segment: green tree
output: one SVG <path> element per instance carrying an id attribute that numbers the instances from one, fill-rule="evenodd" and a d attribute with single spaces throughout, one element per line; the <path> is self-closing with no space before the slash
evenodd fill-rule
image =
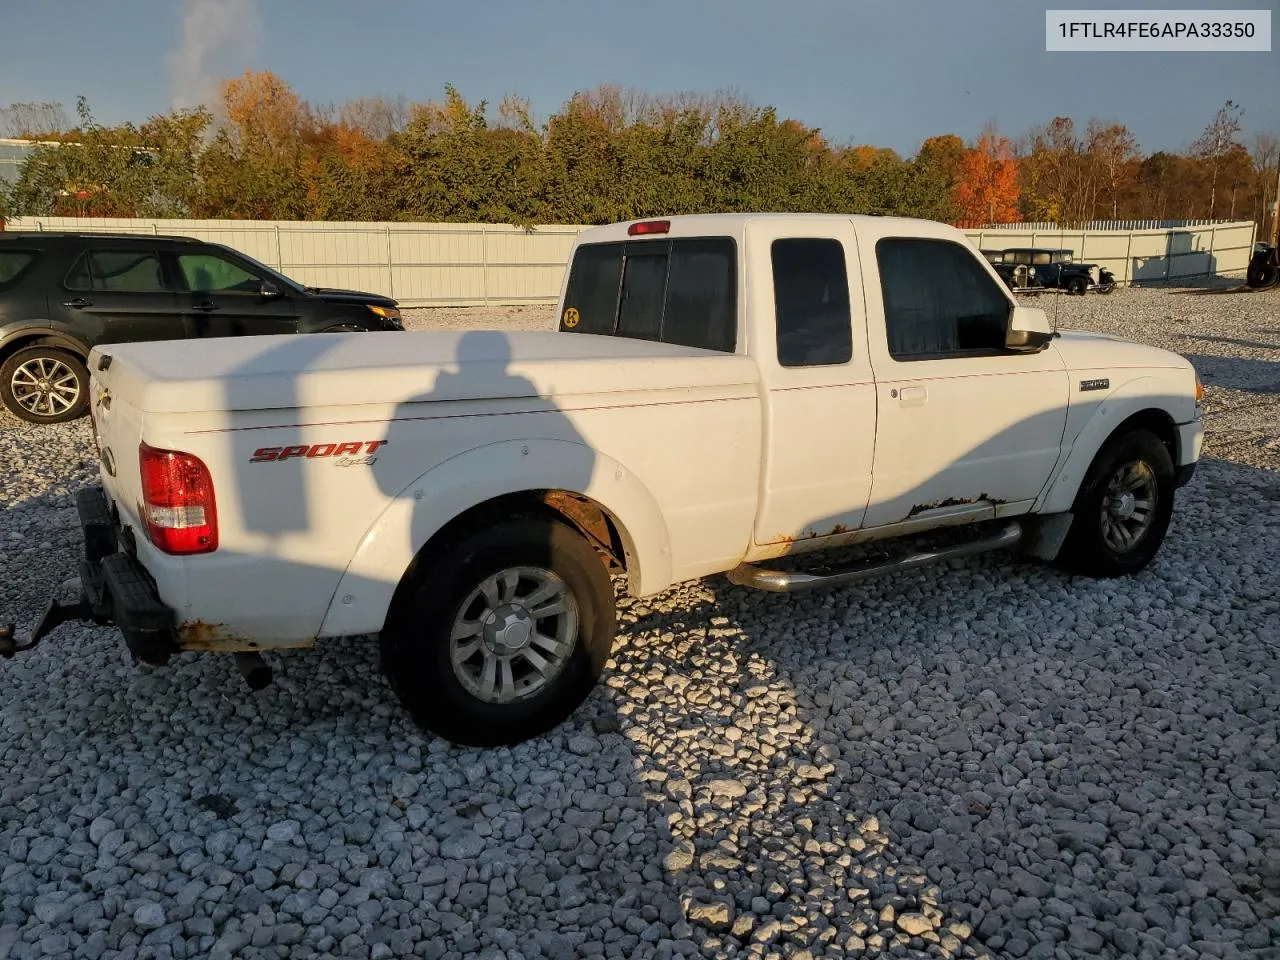
<path id="1" fill-rule="evenodd" d="M 24 162 L 11 193 L 11 205 L 17 215 L 54 215 L 143 217 L 182 217 L 191 211 L 197 189 L 195 171 L 201 140 L 212 119 L 205 109 L 179 111 L 151 118 L 140 128 L 128 123 L 106 128 L 95 121 L 86 99 L 80 96 L 77 103 L 78 127 L 61 134 L 59 143 L 38 146 Z"/>

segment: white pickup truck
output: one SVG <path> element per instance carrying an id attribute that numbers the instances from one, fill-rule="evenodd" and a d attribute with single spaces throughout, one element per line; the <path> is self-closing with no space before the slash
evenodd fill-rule
<path id="1" fill-rule="evenodd" d="M 52 605 L 25 644 L 6 631 L 1 652 L 13 655 L 71 617 L 117 624 L 135 658 L 158 665 L 179 651 L 230 651 L 253 686 L 271 681 L 260 652 L 313 644 L 318 638 L 378 634 L 388 681 L 417 723 L 456 743 L 514 743 L 552 729 L 583 702 L 609 659 L 615 633 L 613 574 L 643 598 L 690 579 L 725 573 L 733 583 L 781 592 L 841 583 L 983 550 L 1010 547 L 1089 576 L 1116 576 L 1142 570 L 1166 537 L 1176 488 L 1190 480 L 1202 447 L 1201 384 L 1190 363 L 1176 354 L 1110 337 L 1053 331 L 1043 310 L 1017 304 L 990 265 L 957 229 L 927 221 L 858 215 L 693 215 L 591 228 L 576 240 L 553 331 L 366 333 L 122 344 L 98 348 L 90 358 L 93 420 L 103 484 L 77 496 L 86 547 L 79 602 Z M 878 540 L 890 555 L 806 569 L 802 554 Z M 918 537 L 942 529 L 946 542 L 922 549 Z"/>

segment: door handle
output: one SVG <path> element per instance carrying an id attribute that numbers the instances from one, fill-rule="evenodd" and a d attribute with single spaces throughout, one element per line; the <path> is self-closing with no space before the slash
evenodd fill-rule
<path id="1" fill-rule="evenodd" d="M 204 302 L 202 303 L 198 303 L 193 305 L 192 309 L 197 311 L 210 312 L 218 309 L 217 305 L 210 302 Z"/>
<path id="2" fill-rule="evenodd" d="M 63 305 L 69 307 L 77 309 L 92 306 L 92 301 L 81 297 L 78 297 L 67 301 L 63 301 Z"/>
<path id="3" fill-rule="evenodd" d="M 921 386 L 911 386 L 902 388 L 900 392 L 900 400 L 902 405 L 907 406 L 914 406 L 923 405 L 927 400 L 927 391 L 925 387 Z"/>

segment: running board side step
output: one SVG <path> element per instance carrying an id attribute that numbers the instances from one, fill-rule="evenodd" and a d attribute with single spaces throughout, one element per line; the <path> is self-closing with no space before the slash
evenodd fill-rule
<path id="1" fill-rule="evenodd" d="M 839 586 L 882 575 L 886 573 L 906 571 L 938 562 L 1015 546 L 1023 537 L 1023 527 L 1018 521 L 1011 521 L 997 533 L 985 538 L 953 546 L 910 554 L 898 559 L 869 561 L 825 574 L 772 570 L 749 564 L 740 565 L 727 574 L 728 579 L 735 584 L 769 592 L 792 593 L 819 587 Z"/>

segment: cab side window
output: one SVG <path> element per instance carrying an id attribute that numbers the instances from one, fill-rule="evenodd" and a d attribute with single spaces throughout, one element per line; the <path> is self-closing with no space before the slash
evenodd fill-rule
<path id="1" fill-rule="evenodd" d="M 968 251 L 952 241 L 915 238 L 884 238 L 876 246 L 890 354 L 897 361 L 911 361 L 1003 353 L 1011 305 L 1001 289 Z"/>
<path id="2" fill-rule="evenodd" d="M 775 240 L 771 247 L 778 363 L 785 368 L 844 364 L 852 359 L 852 335 L 849 290 L 843 245 L 838 240 L 826 238 L 789 238 Z"/>

